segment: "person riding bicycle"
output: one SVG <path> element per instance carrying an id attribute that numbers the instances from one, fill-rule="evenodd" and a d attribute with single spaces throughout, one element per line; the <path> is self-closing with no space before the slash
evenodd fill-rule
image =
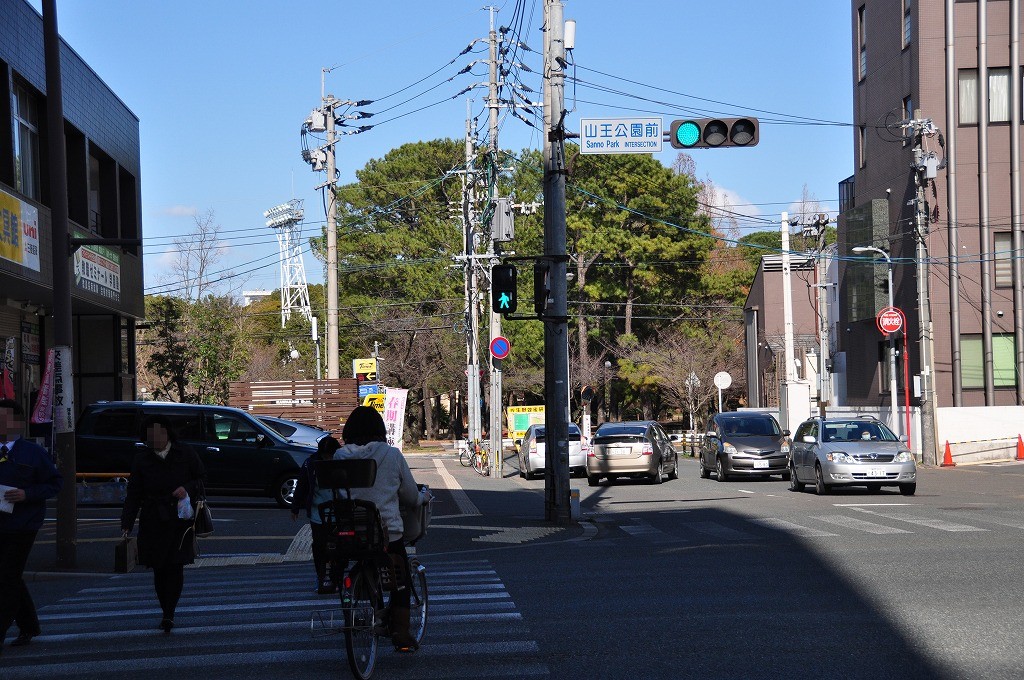
<path id="1" fill-rule="evenodd" d="M 380 414 L 373 407 L 359 406 L 352 411 L 343 427 L 342 438 L 345 443 L 334 455 L 334 459 L 374 459 L 377 464 L 376 482 L 372 488 L 351 489 L 353 499 L 373 502 L 376 506 L 388 531 L 388 552 L 396 562 L 405 563 L 408 555 L 403 541 L 404 524 L 400 512 L 400 506 L 414 507 L 420 503 L 419 489 L 402 452 L 387 443 L 385 424 Z M 410 597 L 411 579 L 407 569 L 400 569 L 401 582 L 391 598 L 392 641 L 398 651 L 413 652 L 419 647 L 410 633 Z"/>

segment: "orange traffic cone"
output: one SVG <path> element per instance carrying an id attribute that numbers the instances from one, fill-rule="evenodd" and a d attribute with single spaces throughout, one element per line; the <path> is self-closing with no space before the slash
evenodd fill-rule
<path id="1" fill-rule="evenodd" d="M 947 439 L 945 446 L 945 453 L 943 461 L 940 467 L 955 467 L 956 465 L 952 458 L 950 445 Z"/>
<path id="2" fill-rule="evenodd" d="M 1018 461 L 1024 461 L 1024 439 L 1022 439 L 1021 435 L 1018 435 L 1018 439 L 1016 459 Z"/>

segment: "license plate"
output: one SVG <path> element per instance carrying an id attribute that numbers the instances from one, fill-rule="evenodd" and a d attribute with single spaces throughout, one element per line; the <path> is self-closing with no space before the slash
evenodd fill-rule
<path id="1" fill-rule="evenodd" d="M 871 468 L 868 473 L 869 477 L 885 477 L 887 472 L 883 469 L 877 468 Z"/>
<path id="2" fill-rule="evenodd" d="M 765 469 L 769 468 L 769 461 L 765 460 L 754 460 L 754 469 Z"/>

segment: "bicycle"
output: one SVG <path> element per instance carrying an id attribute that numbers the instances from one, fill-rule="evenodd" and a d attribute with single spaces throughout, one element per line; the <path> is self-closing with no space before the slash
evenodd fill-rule
<path id="1" fill-rule="evenodd" d="M 486 449 L 478 444 L 474 444 L 474 470 L 479 474 L 483 476 L 489 476 L 488 457 L 488 453 Z"/>
<path id="2" fill-rule="evenodd" d="M 459 460 L 462 466 L 469 467 L 474 464 L 475 452 L 477 446 L 477 442 L 470 443 L 467 439 L 465 442 L 465 446 L 460 449 L 459 456 Z"/>
<path id="3" fill-rule="evenodd" d="M 365 680 L 371 677 L 379 660 L 379 637 L 391 638 L 391 596 L 405 580 L 405 574 L 409 573 L 410 591 L 410 635 L 419 647 L 425 631 L 428 609 L 427 571 L 413 553 L 403 560 L 387 552 L 388 532 L 375 505 L 369 501 L 351 500 L 351 489 L 373 487 L 376 475 L 376 461 L 369 459 L 320 461 L 316 463 L 317 478 L 332 488 L 333 499 L 318 506 L 325 527 L 332 538 L 328 541 L 329 577 L 339 586 L 342 620 L 340 627 L 335 624 L 333 617 L 325 618 L 323 612 L 314 612 L 311 619 L 312 635 L 323 634 L 343 633 L 349 666 L 356 677 Z M 419 485 L 423 503 L 406 519 L 405 545 L 412 546 L 424 535 L 430 520 L 430 492 L 426 485 Z M 345 499 L 338 496 L 339 488 L 347 490 Z M 348 561 L 355 562 L 345 574 Z"/>

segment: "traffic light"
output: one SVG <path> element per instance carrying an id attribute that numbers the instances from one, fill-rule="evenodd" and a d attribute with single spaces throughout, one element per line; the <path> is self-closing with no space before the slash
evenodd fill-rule
<path id="1" fill-rule="evenodd" d="M 699 148 L 746 147 L 758 145 L 758 130 L 759 124 L 757 118 L 706 118 L 679 120 L 671 122 L 669 140 L 672 147 L 683 149 Z"/>
<path id="2" fill-rule="evenodd" d="M 502 314 L 513 314 L 517 308 L 517 270 L 514 265 L 506 264 L 493 265 L 491 272 L 491 302 L 493 311 Z"/>

